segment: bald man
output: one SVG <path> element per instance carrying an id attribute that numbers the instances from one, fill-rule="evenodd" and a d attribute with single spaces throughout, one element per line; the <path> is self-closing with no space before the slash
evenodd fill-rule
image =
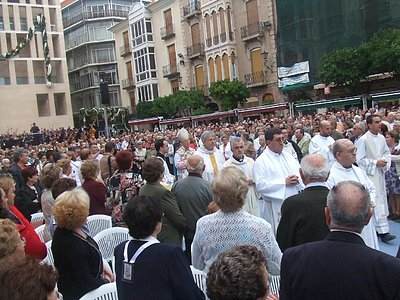
<path id="1" fill-rule="evenodd" d="M 368 190 L 360 183 L 352 181 L 344 181 L 337 184 L 328 194 L 325 215 L 330 232 L 324 240 L 287 249 L 283 255 L 281 269 L 280 299 L 284 300 L 291 299 L 322 299 L 326 300 L 347 299 L 400 299 L 400 260 L 394 257 L 366 246 L 360 234 L 364 226 L 370 221 L 373 211 Z"/>
<path id="2" fill-rule="evenodd" d="M 320 122 L 320 131 L 319 135 L 315 135 L 311 140 L 309 144 L 309 154 L 320 154 L 327 159 L 329 165 L 332 166 L 334 162 L 334 158 L 331 152 L 330 147 L 335 141 L 331 136 L 332 131 L 332 127 L 329 121 L 324 120 Z"/>
<path id="3" fill-rule="evenodd" d="M 208 204 L 212 201 L 212 194 L 211 183 L 201 177 L 202 176 L 205 166 L 203 158 L 198 155 L 192 155 L 187 160 L 187 165 L 188 177 L 182 179 L 176 182 L 172 187 L 172 191 L 178 201 L 178 205 L 187 222 L 187 229 L 185 233 L 186 253 L 189 260 L 191 261 L 191 245 L 195 232 L 197 220 L 205 215 Z"/>

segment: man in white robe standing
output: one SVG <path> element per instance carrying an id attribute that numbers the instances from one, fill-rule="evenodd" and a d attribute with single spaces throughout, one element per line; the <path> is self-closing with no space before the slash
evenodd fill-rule
<path id="1" fill-rule="evenodd" d="M 283 151 L 283 138 L 282 131 L 277 128 L 272 128 L 266 132 L 265 137 L 267 144 L 267 149 L 259 156 L 254 165 L 253 171 L 255 184 L 258 191 L 261 196 L 263 201 L 260 202 L 260 216 L 269 222 L 273 228 L 275 235 L 280 218 L 281 207 L 284 200 L 289 197 L 296 194 L 305 188 L 301 180 L 299 171 L 300 167 L 299 163 L 289 154 Z"/>
<path id="2" fill-rule="evenodd" d="M 356 142 L 357 152 L 356 159 L 359 167 L 364 170 L 375 186 L 377 196 L 374 211 L 374 219 L 375 225 L 378 235 L 384 243 L 396 238 L 389 233 L 389 224 L 387 218 L 389 213 L 387 200 L 385 178 L 385 173 L 390 169 L 391 161 L 390 152 L 384 136 L 380 134 L 381 122 L 380 116 L 374 115 L 369 115 L 366 119 L 367 126 L 369 130 Z"/>
<path id="3" fill-rule="evenodd" d="M 194 154 L 194 155 L 198 155 L 202 157 L 204 161 L 205 165 L 205 170 L 203 173 L 203 178 L 211 183 L 218 171 L 222 170 L 225 159 L 222 153 L 216 146 L 216 136 L 214 132 L 210 131 L 205 131 L 201 136 L 201 140 L 203 145 L 198 148 Z"/>
<path id="4" fill-rule="evenodd" d="M 375 186 L 362 169 L 354 165 L 356 158 L 357 149 L 351 141 L 347 139 L 338 139 L 332 146 L 332 153 L 336 160 L 331 168 L 327 183 L 327 187 L 331 189 L 340 182 L 350 180 L 363 184 L 369 193 L 374 207 L 376 200 L 376 193 Z M 375 226 L 373 222 L 369 222 L 362 230 L 361 235 L 366 245 L 379 251 L 379 245 Z"/>
<path id="5" fill-rule="evenodd" d="M 244 142 L 242 138 L 236 137 L 231 137 L 230 142 L 230 149 L 232 149 L 233 154 L 224 164 L 224 168 L 230 166 L 234 166 L 241 170 L 246 176 L 249 189 L 246 198 L 246 202 L 242 208 L 249 213 L 259 217 L 258 193 L 255 187 L 253 172 L 254 160 L 251 158 L 244 155 Z"/>
<path id="6" fill-rule="evenodd" d="M 316 135 L 310 140 L 309 147 L 309 154 L 320 154 L 326 158 L 331 167 L 334 162 L 334 158 L 331 152 L 330 146 L 336 141 L 330 136 L 332 132 L 332 127 L 329 121 L 324 120 L 320 122 L 320 134 Z"/>

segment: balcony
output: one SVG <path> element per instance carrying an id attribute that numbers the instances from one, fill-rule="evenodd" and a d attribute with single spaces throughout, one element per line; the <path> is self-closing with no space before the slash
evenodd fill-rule
<path id="1" fill-rule="evenodd" d="M 264 29 L 261 25 L 261 22 L 257 22 L 259 23 L 255 23 L 251 24 L 241 27 L 241 37 L 242 41 L 247 41 L 261 37 L 264 35 Z"/>
<path id="2" fill-rule="evenodd" d="M 68 35 L 66 36 L 65 41 L 65 48 L 67 51 L 71 49 L 85 44 L 91 42 L 99 42 L 109 40 L 114 40 L 114 36 L 113 33 L 109 32 L 106 27 L 101 27 L 97 28 L 93 28 L 89 30 L 84 34 L 78 36 Z"/>
<path id="3" fill-rule="evenodd" d="M 190 47 L 187 48 L 187 54 L 190 59 L 191 59 L 205 55 L 204 54 L 204 44 L 202 43 L 198 43 L 200 44 L 195 44 Z"/>
<path id="4" fill-rule="evenodd" d="M 124 79 L 121 81 L 122 87 L 122 88 L 127 90 L 131 90 L 135 88 L 135 82 L 133 78 L 126 78 L 128 79 Z"/>
<path id="5" fill-rule="evenodd" d="M 178 77 L 180 73 L 179 70 L 178 65 L 174 64 L 170 64 L 170 65 L 163 66 L 162 71 L 163 69 L 163 76 L 164 78 L 168 78 L 170 79 Z"/>
<path id="6" fill-rule="evenodd" d="M 120 56 L 123 57 L 128 56 L 126 55 L 131 54 L 132 51 L 131 50 L 130 46 L 128 45 L 123 45 L 125 46 L 121 46 L 120 49 Z"/>
<path id="7" fill-rule="evenodd" d="M 262 71 L 258 72 L 247 74 L 243 77 L 245 77 L 245 83 L 247 87 L 253 87 L 266 85 L 268 83 L 267 80 L 267 71 Z"/>
<path id="8" fill-rule="evenodd" d="M 190 2 L 188 6 L 183 7 L 183 14 L 186 19 L 187 20 L 188 20 L 193 17 L 201 13 L 200 6 L 200 2 L 196 1 L 198 2 L 191 3 Z"/>
<path id="9" fill-rule="evenodd" d="M 170 38 L 175 36 L 174 28 L 173 24 L 167 24 L 167 26 L 162 28 L 161 29 L 161 39 L 166 40 Z"/>
<path id="10" fill-rule="evenodd" d="M 69 17 L 63 18 L 63 24 L 64 28 L 66 28 L 79 22 L 83 20 L 101 18 L 110 17 L 127 18 L 128 16 L 129 11 L 127 10 L 113 9 L 105 8 L 107 9 L 92 11 L 84 11 L 72 17 L 68 18 Z"/>

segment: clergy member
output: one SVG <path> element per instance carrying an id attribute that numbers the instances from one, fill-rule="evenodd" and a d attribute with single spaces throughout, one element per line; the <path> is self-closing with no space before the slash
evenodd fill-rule
<path id="1" fill-rule="evenodd" d="M 377 196 L 374 211 L 374 220 L 377 232 L 382 241 L 385 242 L 395 239 L 395 236 L 389 234 L 389 224 L 387 218 L 389 213 L 386 193 L 385 174 L 390 168 L 391 162 L 390 152 L 384 136 L 380 134 L 381 122 L 380 116 L 376 115 L 369 115 L 366 119 L 367 126 L 369 130 L 356 142 L 357 152 L 356 159 L 359 167 L 364 170 L 375 186 Z"/>
<path id="2" fill-rule="evenodd" d="M 201 136 L 202 146 L 199 147 L 193 155 L 199 155 L 203 158 L 205 165 L 205 170 L 203 173 L 203 178 L 211 183 L 215 176 L 223 167 L 225 159 L 222 153 L 216 146 L 216 134 L 212 131 L 205 131 Z"/>
<path id="3" fill-rule="evenodd" d="M 260 216 L 269 222 L 276 233 L 277 228 L 280 218 L 281 205 L 285 199 L 303 190 L 304 186 L 301 180 L 299 171 L 300 166 L 297 160 L 289 154 L 283 151 L 283 138 L 282 131 L 278 128 L 272 128 L 266 132 L 265 137 L 267 144 L 267 149 L 259 156 L 254 165 L 253 171 L 255 184 L 258 191 L 261 196 L 263 201 L 260 202 Z"/>

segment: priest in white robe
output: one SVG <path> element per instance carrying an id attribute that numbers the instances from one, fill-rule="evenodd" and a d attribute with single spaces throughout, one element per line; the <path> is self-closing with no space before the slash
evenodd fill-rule
<path id="1" fill-rule="evenodd" d="M 354 165 L 356 158 L 356 154 L 357 150 L 352 142 L 347 139 L 338 139 L 332 146 L 332 151 L 333 155 L 336 159 L 331 169 L 327 182 L 327 187 L 331 189 L 340 182 L 350 180 L 363 184 L 370 194 L 371 201 L 375 204 L 376 200 L 376 193 L 375 186 L 362 169 Z M 376 232 L 376 228 L 372 220 L 362 229 L 361 235 L 366 245 L 379 251 L 379 245 Z"/>
<path id="2" fill-rule="evenodd" d="M 260 202 L 260 216 L 269 222 L 274 230 L 275 235 L 280 218 L 281 207 L 284 200 L 289 197 L 296 194 L 304 189 L 304 185 L 301 180 L 299 171 L 300 167 L 299 163 L 289 154 L 283 151 L 283 136 L 281 130 L 277 128 L 272 128 L 266 132 L 265 137 L 267 144 L 267 149 L 259 156 L 254 165 L 253 171 L 256 188 L 262 198 Z"/>
<path id="3" fill-rule="evenodd" d="M 374 220 L 377 232 L 383 242 L 387 242 L 395 238 L 395 236 L 389 234 L 389 224 L 387 218 L 389 213 L 387 200 L 385 178 L 385 173 L 390 169 L 391 161 L 390 151 L 386 143 L 385 137 L 379 133 L 381 125 L 381 118 L 376 115 L 369 115 L 366 120 L 369 131 L 364 134 L 356 143 L 357 151 L 357 155 L 356 157 L 358 166 L 365 171 L 369 178 L 373 183 L 375 187 L 377 195 L 376 201 L 376 205 L 374 209 Z"/>
<path id="4" fill-rule="evenodd" d="M 259 217 L 259 209 L 258 200 L 259 196 L 255 186 L 253 172 L 254 160 L 244 155 L 244 142 L 242 138 L 236 137 L 232 137 L 230 140 L 230 149 L 232 149 L 232 155 L 224 164 L 224 168 L 230 166 L 234 166 L 241 170 L 246 176 L 249 189 L 246 196 L 246 202 L 242 208 L 249 213 Z"/>
<path id="5" fill-rule="evenodd" d="M 205 169 L 203 173 L 203 178 L 211 183 L 218 171 L 222 170 L 225 159 L 222 153 L 216 146 L 216 136 L 214 132 L 210 131 L 205 131 L 201 136 L 201 140 L 203 145 L 198 148 L 194 154 L 194 155 L 198 155 L 202 157 L 204 161 L 205 165 Z"/>
<path id="6" fill-rule="evenodd" d="M 334 139 L 330 136 L 332 132 L 332 128 L 329 121 L 324 120 L 320 122 L 320 134 L 316 135 L 310 140 L 309 147 L 309 154 L 320 154 L 327 159 L 329 165 L 332 166 L 334 162 L 334 158 L 331 152 L 331 146 L 334 142 Z"/>

